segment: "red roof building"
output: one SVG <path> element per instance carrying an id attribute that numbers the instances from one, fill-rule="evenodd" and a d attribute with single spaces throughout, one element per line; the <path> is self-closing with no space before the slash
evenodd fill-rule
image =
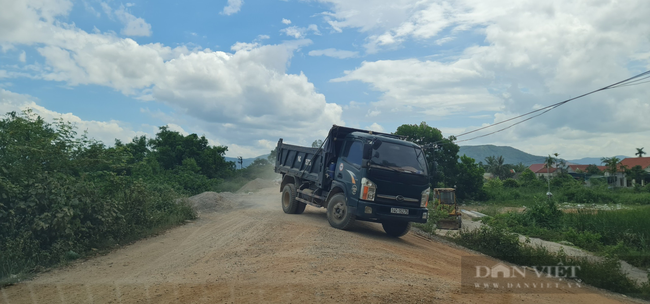
<path id="1" fill-rule="evenodd" d="M 552 167 L 550 168 L 543 167 L 541 168 L 534 173 L 538 173 L 543 174 L 549 173 L 553 173 L 557 171 L 557 168 Z"/>
<path id="2" fill-rule="evenodd" d="M 619 165 L 619 171 L 623 172 L 625 166 L 627 169 L 631 169 L 636 166 L 641 166 L 644 170 L 648 171 L 650 167 L 650 157 L 637 157 L 635 158 L 626 158 L 621 161 Z"/>
<path id="3" fill-rule="evenodd" d="M 529 166 L 529 168 L 532 172 L 536 173 L 539 169 L 544 167 L 546 165 L 544 164 L 533 164 Z"/>
<path id="4" fill-rule="evenodd" d="M 569 173 L 576 173 L 580 172 L 584 173 L 587 172 L 587 168 L 592 165 L 570 165 L 568 166 L 569 170 L 568 169 Z M 606 166 L 596 166 L 600 171 L 604 171 L 606 168 Z"/>

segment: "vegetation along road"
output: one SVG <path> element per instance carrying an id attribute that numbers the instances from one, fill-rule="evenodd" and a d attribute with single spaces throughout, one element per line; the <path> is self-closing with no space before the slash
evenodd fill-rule
<path id="1" fill-rule="evenodd" d="M 6 287 L 0 291 L 0 304 L 29 303 L 170 303 L 271 302 L 294 303 L 326 302 L 369 303 L 429 303 L 433 302 L 458 303 L 615 303 L 635 300 L 589 287 L 588 293 L 564 290 L 548 294 L 488 293 L 472 294 L 460 291 L 461 257 L 475 254 L 459 247 L 431 239 L 412 232 L 400 239 L 388 237 L 378 224 L 358 222 L 352 231 L 340 231 L 329 226 L 324 209 L 308 207 L 303 215 L 287 215 L 282 212 L 277 185 L 249 193 L 225 194 L 204 194 L 193 204 L 201 211 L 198 219 L 160 235 L 139 241 L 103 256 L 76 262 L 72 265 L 41 274 L 33 280 Z"/>

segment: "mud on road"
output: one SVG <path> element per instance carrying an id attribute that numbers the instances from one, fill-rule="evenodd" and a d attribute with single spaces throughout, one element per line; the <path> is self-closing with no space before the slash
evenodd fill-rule
<path id="1" fill-rule="evenodd" d="M 290 303 L 335 302 L 353 303 L 430 303 L 434 302 L 457 303 L 614 303 L 631 300 L 618 295 L 592 289 L 590 293 L 573 293 L 569 290 L 551 294 L 467 294 L 460 291 L 460 259 L 473 253 L 411 233 L 400 239 L 388 238 L 378 224 L 360 222 L 350 231 L 340 231 L 329 226 L 324 209 L 308 206 L 303 215 L 286 215 L 281 210 L 279 189 L 266 188 L 254 193 L 240 193 L 228 195 L 232 208 L 209 208 L 196 220 L 158 236 L 139 241 L 110 253 L 42 274 L 33 280 L 0 290 L 0 303 L 227 303 L 269 302 Z"/>

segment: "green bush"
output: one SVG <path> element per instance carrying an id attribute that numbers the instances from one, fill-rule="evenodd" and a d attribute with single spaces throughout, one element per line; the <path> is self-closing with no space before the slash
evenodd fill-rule
<path id="1" fill-rule="evenodd" d="M 580 204 L 607 204 L 616 202 L 615 195 L 613 192 L 605 187 L 595 187 L 574 186 L 563 189 L 561 196 L 565 201 Z"/>
<path id="2" fill-rule="evenodd" d="M 503 186 L 507 188 L 518 188 L 520 185 L 518 181 L 514 179 L 510 178 L 507 179 L 503 181 Z"/>
<path id="3" fill-rule="evenodd" d="M 460 230 L 456 241 L 461 245 L 471 249 L 476 250 L 491 256 L 497 256 L 501 257 L 506 256 L 516 256 L 520 254 L 521 246 L 517 235 L 509 232 L 500 227 L 486 226 L 482 226 L 478 229 L 470 230 L 464 229 Z"/>

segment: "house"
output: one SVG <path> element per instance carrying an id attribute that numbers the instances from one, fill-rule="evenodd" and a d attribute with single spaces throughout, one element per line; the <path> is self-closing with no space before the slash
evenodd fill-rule
<path id="1" fill-rule="evenodd" d="M 546 165 L 547 164 L 533 164 L 529 166 L 529 168 L 538 178 L 542 178 L 553 177 L 557 175 L 557 168 L 552 167 L 547 170 Z"/>
<path id="2" fill-rule="evenodd" d="M 533 164 L 529 166 L 529 169 L 534 173 L 536 173 L 539 169 L 544 168 L 545 168 L 545 164 Z"/>
<path id="3" fill-rule="evenodd" d="M 574 173 L 578 173 L 578 174 L 587 172 L 587 168 L 592 165 L 568 165 L 567 172 L 567 173 L 571 174 Z M 602 172 L 604 172 L 606 170 L 606 166 L 595 166 Z"/>
<path id="4" fill-rule="evenodd" d="M 646 172 L 650 173 L 650 157 L 637 157 L 633 158 L 626 158 L 622 160 L 619 164 L 619 168 L 616 174 L 616 187 L 632 187 L 637 182 L 631 177 L 626 176 L 625 169 L 631 169 L 636 166 L 640 166 Z M 642 180 L 638 182 L 640 182 L 643 187 L 644 181 Z M 606 173 L 606 176 L 609 176 L 609 173 Z"/>
<path id="5" fill-rule="evenodd" d="M 548 168 L 545 167 L 541 168 L 535 172 L 534 172 L 538 178 L 550 178 L 554 177 L 558 174 L 557 170 L 558 172 L 557 168 L 551 167 L 553 168 Z"/>
<path id="6" fill-rule="evenodd" d="M 650 157 L 636 157 L 634 158 L 625 158 L 619 163 L 617 172 L 613 175 L 610 172 L 605 172 L 605 176 L 611 179 L 612 175 L 614 179 L 609 182 L 613 182 L 613 186 L 618 187 L 631 187 L 635 185 L 637 181 L 636 181 L 631 177 L 626 176 L 625 170 L 634 168 L 635 166 L 639 166 L 646 172 L 650 173 Z M 640 182 L 642 186 L 646 183 L 642 180 L 638 182 Z"/>

